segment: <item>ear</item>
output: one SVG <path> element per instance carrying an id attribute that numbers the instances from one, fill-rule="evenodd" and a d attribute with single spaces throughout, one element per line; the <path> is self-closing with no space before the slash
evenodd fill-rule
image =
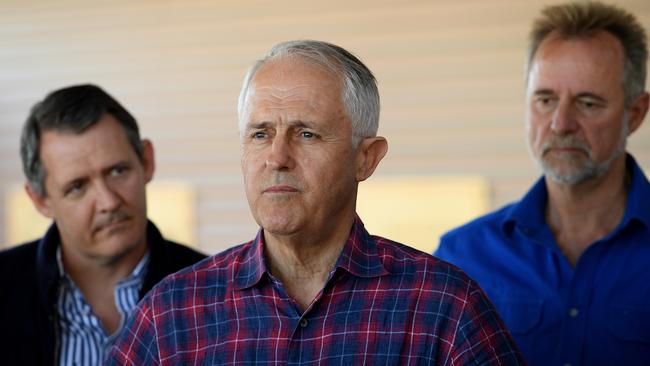
<path id="1" fill-rule="evenodd" d="M 50 202 L 49 198 L 46 196 L 43 197 L 33 191 L 28 182 L 24 186 L 26 192 L 29 197 L 37 210 L 43 215 L 51 219 L 53 219 L 54 214 Z"/>
<path id="2" fill-rule="evenodd" d="M 153 145 L 151 141 L 147 139 L 143 139 L 141 143 L 142 143 L 142 162 L 144 170 L 145 178 L 145 182 L 148 183 L 152 180 L 155 170 L 155 165 L 154 150 Z"/>
<path id="3" fill-rule="evenodd" d="M 647 113 L 649 106 L 650 101 L 650 97 L 648 93 L 644 92 L 636 98 L 630 110 L 629 123 L 629 134 L 630 134 L 640 127 Z"/>
<path id="4" fill-rule="evenodd" d="M 356 166 L 356 178 L 357 182 L 363 181 L 371 176 L 381 160 L 386 155 L 388 148 L 387 140 L 383 137 L 369 137 L 362 140 L 357 149 Z"/>

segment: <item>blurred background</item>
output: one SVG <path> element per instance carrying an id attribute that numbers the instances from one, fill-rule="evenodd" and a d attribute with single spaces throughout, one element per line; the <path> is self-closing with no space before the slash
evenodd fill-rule
<path id="1" fill-rule="evenodd" d="M 169 237 L 187 242 L 210 254 L 251 239 L 258 228 L 249 212 L 242 184 L 236 106 L 240 83 L 248 67 L 278 41 L 306 38 L 324 40 L 340 45 L 358 55 L 377 76 L 382 104 L 379 133 L 389 140 L 389 152 L 372 178 L 361 184 L 359 212 L 370 231 L 432 251 L 441 232 L 522 196 L 539 175 L 526 149 L 524 125 L 524 64 L 528 27 L 544 5 L 558 1 L 506 0 L 412 0 L 248 1 L 226 0 L 214 1 L 102 0 L 22 1 L 0 0 L 0 247 L 40 236 L 47 221 L 38 219 L 22 190 L 23 178 L 18 152 L 20 130 L 31 106 L 53 90 L 67 85 L 90 82 L 100 85 L 122 103 L 139 121 L 142 135 L 154 142 L 157 166 L 154 182 L 149 186 L 151 216 Z M 650 166 L 650 128 L 647 121 L 629 140 L 629 148 L 647 173 Z M 634 13 L 650 32 L 650 0 L 618 0 L 618 4 Z"/>

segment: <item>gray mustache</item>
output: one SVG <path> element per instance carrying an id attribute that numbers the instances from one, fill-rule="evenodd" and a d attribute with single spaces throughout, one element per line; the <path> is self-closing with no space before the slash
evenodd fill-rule
<path id="1" fill-rule="evenodd" d="M 549 150 L 553 148 L 571 148 L 578 149 L 582 150 L 586 152 L 590 155 L 591 151 L 590 147 L 584 142 L 572 136 L 563 137 L 559 136 L 551 136 L 543 143 L 542 148 L 542 152 L 545 153 Z"/>
<path id="2" fill-rule="evenodd" d="M 102 229 L 107 226 L 120 221 L 126 220 L 131 218 L 132 216 L 126 212 L 119 210 L 121 211 L 116 211 L 101 217 L 101 218 L 94 222 L 92 228 L 92 232 L 97 231 Z"/>

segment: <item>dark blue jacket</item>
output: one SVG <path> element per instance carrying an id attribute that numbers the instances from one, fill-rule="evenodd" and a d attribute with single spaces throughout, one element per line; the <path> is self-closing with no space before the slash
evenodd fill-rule
<path id="1" fill-rule="evenodd" d="M 0 255 L 0 364 L 5 365 L 54 365 L 56 361 L 56 347 L 55 326 L 57 294 L 60 277 L 56 257 L 56 251 L 60 241 L 57 226 L 52 224 L 42 239 L 1 251 Z M 153 223 L 149 222 L 147 229 L 147 240 L 151 249 L 149 266 L 140 295 L 140 299 L 157 283 L 166 276 L 203 259 L 205 255 L 184 246 L 164 239 Z"/>

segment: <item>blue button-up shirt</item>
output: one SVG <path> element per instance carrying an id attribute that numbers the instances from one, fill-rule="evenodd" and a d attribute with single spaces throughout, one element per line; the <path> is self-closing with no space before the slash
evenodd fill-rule
<path id="1" fill-rule="evenodd" d="M 57 252 L 57 260 L 61 277 L 61 283 L 57 305 L 58 323 L 57 336 L 59 360 L 58 364 L 62 366 L 92 366 L 101 364 L 127 318 L 133 311 L 139 299 L 139 292 L 142 287 L 149 262 L 149 251 L 138 263 L 129 276 L 117 283 L 114 290 L 115 304 L 118 311 L 121 315 L 121 321 L 118 331 L 111 335 L 107 334 L 100 320 L 95 314 L 79 289 L 71 278 L 65 273 L 61 257 L 60 246 Z"/>
<path id="2" fill-rule="evenodd" d="M 587 248 L 574 268 L 564 257 L 545 221 L 544 213 L 547 202 L 547 192 L 544 179 L 538 181 L 521 201 L 475 220 L 444 235 L 436 255 L 459 266 L 478 282 L 496 306 L 531 365 L 650 365 L 650 184 L 632 157 L 628 155 L 627 165 L 631 178 L 624 217 L 613 231 Z"/>

